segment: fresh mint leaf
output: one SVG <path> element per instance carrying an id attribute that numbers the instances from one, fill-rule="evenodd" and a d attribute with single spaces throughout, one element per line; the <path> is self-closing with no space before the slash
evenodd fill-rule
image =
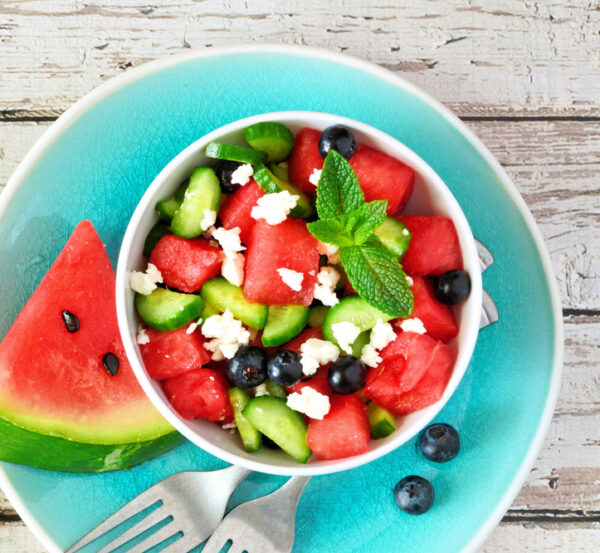
<path id="1" fill-rule="evenodd" d="M 319 219 L 329 219 L 349 214 L 360 207 L 364 202 L 364 195 L 361 189 L 354 171 L 346 159 L 334 150 L 330 150 L 326 156 L 318 186 L 316 206 Z"/>
<path id="2" fill-rule="evenodd" d="M 414 307 L 413 295 L 404 272 L 397 260 L 390 258 L 389 254 L 384 247 L 373 240 L 370 240 L 363 244 L 340 248 L 340 259 L 350 282 L 358 294 L 370 304 L 393 317 L 406 318 L 411 315 Z"/>
<path id="3" fill-rule="evenodd" d="M 383 222 L 386 216 L 387 206 L 387 200 L 377 200 L 371 202 L 365 203 L 348 215 L 346 219 L 345 227 L 353 238 L 353 244 L 358 245 L 364 243 Z"/>
<path id="4" fill-rule="evenodd" d="M 319 241 L 339 246 L 349 246 L 353 245 L 353 237 L 344 226 L 339 219 L 331 218 L 329 219 L 321 219 L 307 224 L 308 229 Z"/>

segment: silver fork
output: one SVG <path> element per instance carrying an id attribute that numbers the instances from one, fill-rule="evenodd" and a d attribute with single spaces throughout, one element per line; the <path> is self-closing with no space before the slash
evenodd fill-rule
<path id="1" fill-rule="evenodd" d="M 295 514 L 300 497 L 312 477 L 292 477 L 286 484 L 276 491 L 268 495 L 242 504 L 235 508 L 225 517 L 203 549 L 201 553 L 219 553 L 227 541 L 231 540 L 232 544 L 227 553 L 241 553 L 245 551 L 249 553 L 290 553 L 293 546 L 295 534 Z"/>
<path id="2" fill-rule="evenodd" d="M 158 503 L 157 508 L 97 552 L 108 553 L 137 537 L 142 533 L 166 519 L 170 521 L 131 549 L 128 553 L 142 553 L 178 534 L 183 535 L 164 549 L 162 553 L 173 553 L 186 552 L 202 543 L 215 529 L 222 519 L 231 494 L 248 475 L 250 471 L 244 468 L 233 465 L 224 469 L 206 472 L 181 472 L 168 477 L 151 487 L 132 500 L 72 546 L 64 553 L 73 553 L 106 533 L 132 517 Z"/>

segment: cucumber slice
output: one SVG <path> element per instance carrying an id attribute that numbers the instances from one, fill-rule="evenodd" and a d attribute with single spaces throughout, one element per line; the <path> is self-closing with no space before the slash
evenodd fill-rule
<path id="1" fill-rule="evenodd" d="M 230 160 L 233 161 L 255 165 L 256 164 L 265 162 L 268 156 L 265 152 L 243 146 L 239 146 L 214 142 L 211 142 L 206 146 L 205 155 L 210 158 Z"/>
<path id="2" fill-rule="evenodd" d="M 209 317 L 220 313 L 219 310 L 218 310 L 208 303 L 206 301 L 205 304 L 204 309 L 201 316 L 203 321 L 204 321 L 209 318 Z"/>
<path id="3" fill-rule="evenodd" d="M 291 217 L 302 218 L 308 218 L 313 215 L 314 211 L 310 197 L 293 185 L 276 177 L 265 165 L 259 164 L 254 169 L 254 178 L 257 183 L 265 193 L 277 193 L 286 190 L 293 195 L 298 195 L 299 199 L 295 207 L 290 213 Z"/>
<path id="4" fill-rule="evenodd" d="M 160 331 L 170 331 L 182 328 L 194 320 L 199 318 L 204 308 L 204 302 L 200 296 L 176 292 L 162 288 L 158 288 L 148 295 L 136 294 L 135 303 L 139 315 L 148 325 Z"/>
<path id="5" fill-rule="evenodd" d="M 171 230 L 177 235 L 186 238 L 195 238 L 204 232 L 201 226 L 205 210 L 209 209 L 218 213 L 221 199 L 221 187 L 213 169 L 206 167 L 201 167 L 194 170 L 180 207 L 174 214 L 171 224 Z"/>
<path id="6" fill-rule="evenodd" d="M 360 359 L 362 352 L 363 347 L 370 342 L 370 330 L 365 330 L 367 331 L 361 332 L 352 345 L 352 355 Z"/>
<path id="7" fill-rule="evenodd" d="M 374 233 L 389 251 L 396 255 L 400 261 L 406 252 L 412 235 L 406 226 L 400 221 L 391 216 L 387 216 L 384 221 L 374 232 Z"/>
<path id="8" fill-rule="evenodd" d="M 268 314 L 266 324 L 262 336 L 262 344 L 266 347 L 276 347 L 289 341 L 300 333 L 307 324 L 309 313 L 308 307 L 301 305 L 293 305 L 273 305 L 268 307 Z"/>
<path id="9" fill-rule="evenodd" d="M 370 428 L 370 434 L 372 439 L 379 439 L 387 437 L 396 430 L 396 424 L 394 416 L 387 410 L 372 402 L 367 403 L 367 412 Z"/>
<path id="10" fill-rule="evenodd" d="M 276 164 L 272 164 L 268 167 L 272 174 L 279 179 L 289 183 L 290 182 L 289 177 L 289 172 L 288 168 L 287 168 L 282 165 Z"/>
<path id="11" fill-rule="evenodd" d="M 246 140 L 250 146 L 268 154 L 267 161 L 276 163 L 285 160 L 290 154 L 294 146 L 294 139 L 291 131 L 286 127 L 280 123 L 274 122 L 260 122 L 246 128 L 244 132 Z"/>
<path id="12" fill-rule="evenodd" d="M 323 333 L 324 339 L 332 342 L 338 345 L 333 333 L 332 326 L 336 323 L 344 321 L 352 322 L 355 325 L 360 328 L 362 332 L 372 329 L 380 318 L 385 323 L 393 317 L 377 309 L 358 296 L 352 295 L 343 299 L 336 305 L 331 308 L 327 314 L 323 323 Z M 353 346 L 358 347 L 359 336 Z"/>
<path id="13" fill-rule="evenodd" d="M 243 414 L 243 411 L 251 399 L 246 392 L 240 388 L 235 387 L 228 390 L 229 399 L 232 405 L 235 422 L 241 438 L 245 450 L 249 452 L 254 452 L 259 450 L 262 444 L 262 436 L 260 432 L 254 428 Z"/>
<path id="14" fill-rule="evenodd" d="M 279 398 L 284 400 L 288 397 L 285 391 L 282 387 L 270 380 L 266 380 L 265 385 L 268 395 Z"/>
<path id="15" fill-rule="evenodd" d="M 329 307 L 320 305 L 309 308 L 308 326 L 311 328 L 319 328 L 322 326 L 326 316 L 329 310 Z"/>
<path id="16" fill-rule="evenodd" d="M 222 277 L 207 280 L 202 287 L 200 293 L 205 302 L 218 311 L 223 312 L 228 308 L 235 317 L 250 327 L 259 330 L 265 326 L 267 319 L 268 310 L 267 306 L 262 304 L 249 302 L 245 299 L 241 288 L 232 284 Z"/>
<path id="17" fill-rule="evenodd" d="M 262 396 L 251 399 L 242 413 L 254 427 L 274 442 L 283 450 L 300 463 L 306 463 L 312 452 L 308 446 L 306 440 L 307 425 L 301 415 L 287 406 L 285 400 L 271 396 Z"/>
<path id="18" fill-rule="evenodd" d="M 158 202 L 155 207 L 158 214 L 162 219 L 170 223 L 172 220 L 177 210 L 179 209 L 184 198 L 185 192 L 189 183 L 189 179 L 181 184 L 177 190 L 175 196 Z"/>
<path id="19" fill-rule="evenodd" d="M 151 254 L 159 240 L 165 235 L 170 234 L 170 230 L 167 224 L 163 221 L 159 220 L 151 229 L 148 234 L 145 241 L 143 251 L 143 255 L 149 258 Z"/>

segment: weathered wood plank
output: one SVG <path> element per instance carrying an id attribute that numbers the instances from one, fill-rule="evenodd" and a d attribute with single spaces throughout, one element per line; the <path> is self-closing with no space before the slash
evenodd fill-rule
<path id="1" fill-rule="evenodd" d="M 179 52 L 240 42 L 301 44 L 341 51 L 384 65 L 432 93 L 461 115 L 599 115 L 600 11 L 589 2 L 511 0 L 475 5 L 459 0 L 432 0 L 428 2 L 383 3 L 376 0 L 322 2 L 318 0 L 290 0 L 278 10 L 259 2 L 208 0 L 161 0 L 149 5 L 143 0 L 107 0 L 101 3 L 58 0 L 41 4 L 34 0 L 4 0 L 0 13 L 0 41 L 4 53 L 0 58 L 0 108 L 12 116 L 25 113 L 49 116 L 60 114 L 75 100 L 111 76 L 150 60 Z"/>
<path id="2" fill-rule="evenodd" d="M 0 523 L 0 553 L 47 553 L 46 551 L 26 526 L 20 521 L 15 523 Z"/>

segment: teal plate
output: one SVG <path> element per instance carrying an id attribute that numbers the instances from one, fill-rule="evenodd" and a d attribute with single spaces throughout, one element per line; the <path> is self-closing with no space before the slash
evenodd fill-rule
<path id="1" fill-rule="evenodd" d="M 375 126 L 402 141 L 432 166 L 456 196 L 477 238 L 487 245 L 497 261 L 483 274 L 484 285 L 497 304 L 501 321 L 481 331 L 472 361 L 457 391 L 437 418 L 457 426 L 464 444 L 460 456 L 446 465 L 433 465 L 417 452 L 414 440 L 377 461 L 350 471 L 315 478 L 305 492 L 298 509 L 295 553 L 360 552 L 403 551 L 452 553 L 476 550 L 500 519 L 526 478 L 548 427 L 557 394 L 562 356 L 562 332 L 558 295 L 549 259 L 529 211 L 498 163 L 466 127 L 447 110 L 413 86 L 381 68 L 339 54 L 286 46 L 253 46 L 195 52 L 147 64 L 100 87 L 68 110 L 43 136 L 17 170 L 0 200 L 0 335 L 4 335 L 79 221 L 87 217 L 95 225 L 114 263 L 129 218 L 144 190 L 170 159 L 205 133 L 242 117 L 281 110 L 314 110 L 347 116 Z M 0 484 L 31 529 L 50 552 L 62 551 L 124 503 L 159 480 L 177 471 L 220 468 L 224 463 L 188 443 L 164 456 L 128 471 L 91 475 L 73 475 L 0 464 Z M 397 510 L 392 497 L 393 485 L 407 474 L 419 474 L 434 482 L 437 502 L 428 514 L 413 518 Z M 231 504 L 270 492 L 286 479 L 254 473 L 237 491 Z"/>

